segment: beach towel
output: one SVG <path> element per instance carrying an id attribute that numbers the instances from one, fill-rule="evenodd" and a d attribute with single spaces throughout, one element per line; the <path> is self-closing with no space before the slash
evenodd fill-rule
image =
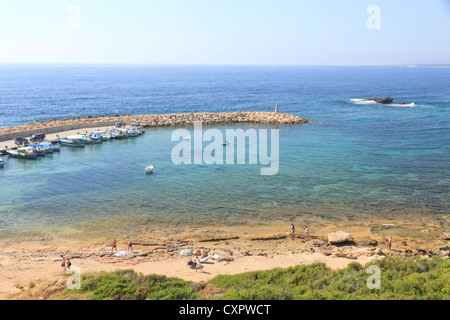
<path id="1" fill-rule="evenodd" d="M 117 252 L 117 253 L 113 255 L 115 256 L 126 256 L 128 255 L 124 252 Z"/>

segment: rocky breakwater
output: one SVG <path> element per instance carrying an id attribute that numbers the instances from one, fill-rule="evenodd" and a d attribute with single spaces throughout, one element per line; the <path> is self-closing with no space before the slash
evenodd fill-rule
<path id="1" fill-rule="evenodd" d="M 308 121 L 300 117 L 293 115 L 284 113 L 264 112 L 255 112 L 251 111 L 245 112 L 235 111 L 237 112 L 211 113 L 199 113 L 195 112 L 180 114 L 145 115 L 128 117 L 124 119 L 125 123 L 129 123 L 146 127 L 177 126 L 188 126 L 192 125 L 196 122 L 201 122 L 206 125 L 242 123 L 269 124 L 273 125 L 294 124 L 306 124 Z"/>
<path id="2" fill-rule="evenodd" d="M 0 141 L 2 135 L 9 135 L 17 133 L 19 135 L 40 130 L 46 133 L 53 133 L 66 130 L 114 125 L 118 121 L 130 126 L 141 126 L 145 128 L 156 127 L 190 126 L 199 121 L 206 125 L 219 125 L 224 124 L 247 123 L 275 125 L 304 124 L 308 123 L 308 120 L 295 115 L 277 112 L 241 111 L 217 113 L 202 113 L 194 111 L 189 113 L 175 114 L 153 114 L 131 115 L 92 117 L 92 116 L 68 119 L 51 120 L 32 123 L 25 125 L 0 129 Z"/>

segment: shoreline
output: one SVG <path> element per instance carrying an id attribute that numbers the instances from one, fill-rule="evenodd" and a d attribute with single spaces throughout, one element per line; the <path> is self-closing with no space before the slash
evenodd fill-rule
<path id="1" fill-rule="evenodd" d="M 289 233 L 290 222 L 259 224 L 250 224 L 243 226 L 205 226 L 193 231 L 177 232 L 176 227 L 167 230 L 161 229 L 155 233 L 131 237 L 124 235 L 117 235 L 117 249 L 128 256 L 115 256 L 116 251 L 111 253 L 112 238 L 103 236 L 87 239 L 61 241 L 57 239 L 50 241 L 34 241 L 4 244 L 0 249 L 0 275 L 3 279 L 0 285 L 0 299 L 45 299 L 50 297 L 27 296 L 29 289 L 39 285 L 67 279 L 60 265 L 60 254 L 70 258 L 72 265 L 80 268 L 81 275 L 127 269 L 131 269 L 144 275 L 157 274 L 195 282 L 205 282 L 221 274 L 227 275 L 278 268 L 285 268 L 303 264 L 322 262 L 332 269 L 345 268 L 350 262 L 357 262 L 363 265 L 372 260 L 390 256 L 410 257 L 438 255 L 447 259 L 450 253 L 449 248 L 450 243 L 442 237 L 442 232 L 449 230 L 442 228 L 439 233 L 431 235 L 427 232 L 422 232 L 423 238 L 392 236 L 392 249 L 387 249 L 385 243 L 387 236 L 381 233 L 374 233 L 369 226 L 361 223 L 330 223 L 317 228 L 312 226 L 310 235 L 306 237 L 303 230 L 303 226 L 300 221 L 295 223 L 297 231 L 294 239 Z M 203 273 L 187 268 L 187 258 L 179 254 L 182 249 L 190 249 L 201 257 L 217 254 L 222 258 L 217 260 L 210 258 L 204 265 Z M 332 245 L 328 240 L 328 234 L 341 230 L 350 233 L 352 240 Z M 403 226 L 409 224 L 399 221 L 390 221 L 389 225 Z M 127 252 L 127 243 L 131 239 L 133 243 L 132 252 Z M 419 223 L 410 226 L 419 230 L 424 227 Z"/>

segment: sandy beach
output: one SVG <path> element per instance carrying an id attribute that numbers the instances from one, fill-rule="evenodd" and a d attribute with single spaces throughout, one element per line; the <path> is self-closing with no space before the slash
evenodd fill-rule
<path id="1" fill-rule="evenodd" d="M 379 259 L 389 255 L 409 257 L 437 253 L 448 257 L 448 251 L 438 251 L 449 242 L 442 239 L 440 228 L 437 232 L 423 232 L 421 224 L 407 226 L 423 235 L 418 238 L 393 236 L 392 249 L 387 249 L 385 245 L 386 236 L 372 233 L 367 225 L 360 224 L 336 224 L 322 225 L 319 229 L 313 228 L 307 238 L 299 223 L 294 239 L 289 232 L 289 224 L 269 224 L 256 226 L 226 227 L 216 227 L 216 235 L 211 235 L 211 227 L 199 228 L 195 234 L 180 233 L 167 236 L 157 235 L 145 235 L 132 239 L 123 236 L 117 237 L 117 251 L 128 255 L 118 256 L 111 246 L 112 239 L 99 237 L 88 241 L 73 242 L 56 239 L 51 241 L 10 243 L 0 247 L 0 299 L 48 299 L 65 287 L 67 279 L 60 264 L 62 255 L 70 259 L 73 267 L 78 268 L 80 275 L 126 269 L 131 269 L 143 274 L 159 274 L 195 282 L 207 281 L 219 275 L 237 274 L 250 271 L 274 269 L 321 262 L 333 269 L 345 268 L 349 263 L 356 261 L 363 265 L 374 259 Z M 349 232 L 353 240 L 338 244 L 330 244 L 327 235 L 335 230 L 343 230 Z M 189 268 L 187 264 L 188 258 L 194 258 L 196 254 L 204 258 L 210 256 L 204 264 L 202 272 Z M 179 255 L 182 249 L 192 249 L 194 257 L 186 257 Z M 133 250 L 127 251 L 127 244 L 129 240 L 133 241 Z M 42 287 L 38 291 L 29 289 Z"/>

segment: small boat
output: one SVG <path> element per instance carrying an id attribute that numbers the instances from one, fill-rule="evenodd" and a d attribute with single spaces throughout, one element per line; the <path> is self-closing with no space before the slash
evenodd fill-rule
<path id="1" fill-rule="evenodd" d="M 190 141 L 191 139 L 191 137 L 189 136 L 185 136 L 184 138 L 183 136 L 183 141 Z"/>
<path id="2" fill-rule="evenodd" d="M 9 156 L 17 158 L 28 159 L 37 159 L 38 155 L 33 147 L 21 147 L 17 149 L 7 149 L 6 152 L 7 152 Z"/>
<path id="3" fill-rule="evenodd" d="M 111 139 L 111 133 L 107 131 L 100 131 L 98 132 L 100 136 L 102 141 L 107 141 Z"/>
<path id="4" fill-rule="evenodd" d="M 81 141 L 73 139 L 64 138 L 60 138 L 59 140 L 61 145 L 65 146 L 78 147 L 84 147 L 85 145 L 85 143 Z"/>
<path id="5" fill-rule="evenodd" d="M 39 144 L 43 145 L 46 149 L 46 153 L 59 152 L 60 150 L 60 144 L 58 143 L 54 143 L 50 141 L 44 141 Z"/>
<path id="6" fill-rule="evenodd" d="M 142 126 L 139 126 L 137 129 L 139 135 L 141 135 L 145 133 L 145 131 L 144 131 Z"/>
<path id="7" fill-rule="evenodd" d="M 60 151 L 60 147 L 61 147 L 59 143 L 52 143 L 52 147 L 54 152 L 58 152 Z"/>
<path id="8" fill-rule="evenodd" d="M 4 159 L 2 158 L 0 158 L 0 167 L 3 167 L 4 165 Z"/>
<path id="9" fill-rule="evenodd" d="M 121 138 L 120 133 L 117 129 L 110 129 L 108 132 L 110 136 L 110 139 L 119 139 Z"/>
<path id="10" fill-rule="evenodd" d="M 100 133 L 90 133 L 88 137 L 88 138 L 91 144 L 92 143 L 97 144 L 97 143 L 101 143 L 103 142 L 102 137 Z"/>
<path id="11" fill-rule="evenodd" d="M 150 174 L 153 173 L 154 166 L 152 165 L 150 165 L 145 168 L 146 174 Z"/>
<path id="12" fill-rule="evenodd" d="M 55 150 L 54 146 L 51 142 L 47 141 L 44 141 L 39 144 L 42 145 L 45 150 L 45 153 L 53 153 Z"/>
<path id="13" fill-rule="evenodd" d="M 119 137 L 122 138 L 128 138 L 130 136 L 127 129 L 121 128 L 120 128 L 116 130 L 120 131 L 119 132 Z"/>
<path id="14" fill-rule="evenodd" d="M 128 127 L 127 126 L 126 131 L 129 137 L 137 137 L 139 134 L 137 127 Z"/>
<path id="15" fill-rule="evenodd" d="M 32 143 L 34 144 L 29 144 L 28 147 L 32 147 L 33 148 L 35 153 L 39 156 L 45 156 L 46 152 L 46 146 L 43 145 L 39 143 Z"/>
<path id="16" fill-rule="evenodd" d="M 230 143 L 230 141 L 226 140 L 224 140 L 222 144 L 224 146 L 231 144 Z"/>
<path id="17" fill-rule="evenodd" d="M 86 144 L 90 143 L 91 141 L 88 136 L 84 135 L 71 135 L 66 138 L 68 139 L 74 140 L 85 143 Z"/>

